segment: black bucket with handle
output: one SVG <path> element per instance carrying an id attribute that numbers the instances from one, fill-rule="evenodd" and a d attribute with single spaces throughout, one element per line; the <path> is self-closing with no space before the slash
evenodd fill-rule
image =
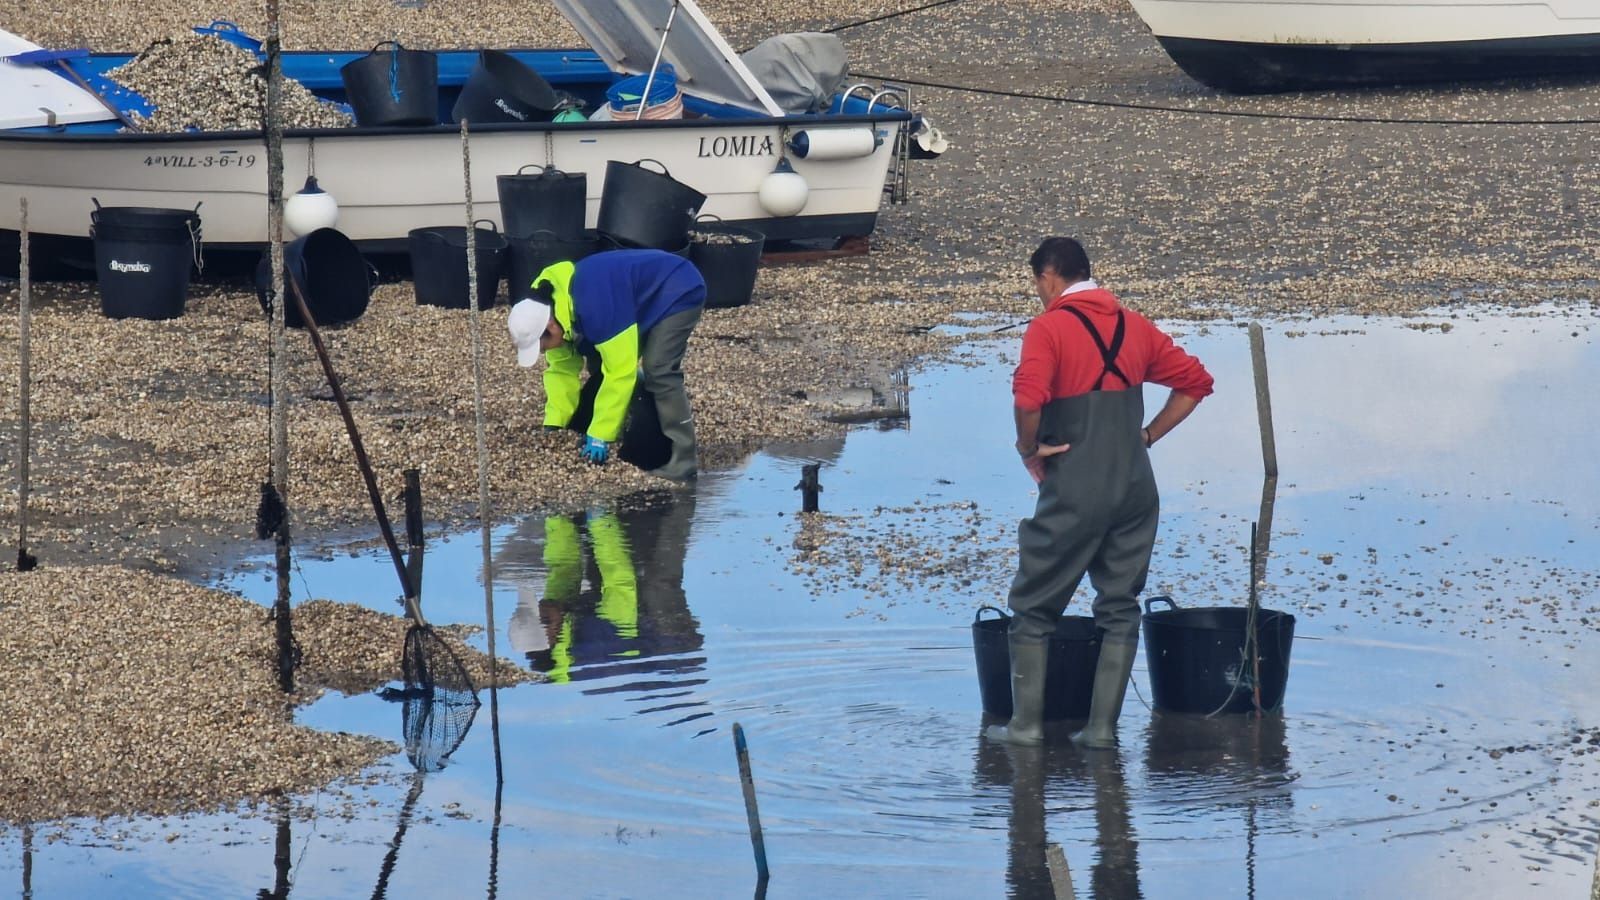
<path id="1" fill-rule="evenodd" d="M 299 286 L 309 311 L 319 327 L 340 325 L 354 321 L 364 314 L 370 301 L 374 272 L 353 242 L 347 236 L 333 228 L 321 228 L 284 245 L 285 326 L 293 328 L 305 327 L 290 281 L 291 276 Z M 270 313 L 271 269 L 269 252 L 262 255 L 255 273 L 257 295 L 264 312 Z"/>
<path id="2" fill-rule="evenodd" d="M 1044 720 L 1074 720 L 1088 718 L 1094 679 L 1101 643 L 1099 633 L 1092 617 L 1063 615 L 1058 621 L 1056 631 L 1048 641 Z M 1012 713 L 1009 636 L 1011 615 L 995 607 L 984 604 L 975 614 L 972 633 L 983 711 L 992 716 L 1008 719 Z M 996 614 L 994 618 L 983 618 L 986 611 Z"/>
<path id="3" fill-rule="evenodd" d="M 509 298 L 513 303 L 527 296 L 534 278 L 547 266 L 564 261 L 574 262 L 606 248 L 604 240 L 594 231 L 580 232 L 577 237 L 568 239 L 551 230 L 537 230 L 524 236 L 507 235 L 508 246 L 506 267 Z"/>
<path id="4" fill-rule="evenodd" d="M 753 229 L 712 221 L 697 220 L 689 232 L 690 245 L 689 258 L 704 279 L 707 287 L 705 306 L 711 308 L 728 308 L 748 304 L 752 298 L 760 260 L 764 250 L 765 234 Z"/>
<path id="5" fill-rule="evenodd" d="M 690 225 L 706 200 L 706 195 L 671 177 L 665 165 L 654 159 L 641 159 L 629 164 L 612 159 L 607 163 L 598 218 L 597 230 L 627 247 L 665 249 L 673 252 L 687 245 Z M 661 168 L 660 173 L 646 167 L 644 163 L 653 163 Z"/>
<path id="6" fill-rule="evenodd" d="M 1256 686 L 1260 687 L 1260 706 L 1265 713 L 1281 710 L 1286 688 L 1295 617 L 1276 610 L 1257 609 L 1255 626 L 1259 679 L 1246 649 L 1249 609 L 1242 607 L 1208 607 L 1180 608 L 1167 596 L 1146 599 L 1142 628 L 1155 710 L 1203 715 L 1254 711 Z M 1154 610 L 1157 603 L 1164 603 L 1168 609 Z"/>
<path id="7" fill-rule="evenodd" d="M 508 239 L 532 235 L 539 231 L 552 232 L 562 239 L 577 240 L 583 236 L 587 205 L 587 178 L 585 173 L 567 173 L 550 166 L 531 164 L 520 167 L 515 174 L 496 176 L 503 230 Z M 541 170 L 536 174 L 523 174 L 530 169 Z"/>
<path id="8" fill-rule="evenodd" d="M 410 230 L 408 244 L 417 303 L 459 309 L 469 308 L 467 253 L 467 230 L 465 226 L 436 226 Z M 506 259 L 508 242 L 490 220 L 478 220 L 475 224 L 477 298 L 480 309 L 494 305 Z"/>
<path id="9" fill-rule="evenodd" d="M 561 104 L 561 98 L 549 83 L 532 68 L 504 51 L 485 49 L 480 52 L 478 62 L 468 77 L 452 109 L 452 120 L 458 123 L 465 120 L 472 124 L 504 122 L 545 122 L 553 118 Z"/>
<path id="10" fill-rule="evenodd" d="M 91 228 L 102 314 L 110 318 L 172 319 L 183 315 L 192 269 L 201 267 L 201 223 L 198 203 L 193 210 L 137 207 L 102 207 L 96 199 L 91 215 Z"/>
<path id="11" fill-rule="evenodd" d="M 374 46 L 370 53 L 341 67 L 340 74 L 358 126 L 416 126 L 437 124 L 439 108 L 437 55 L 431 52 L 404 49 L 398 42 L 384 41 Z M 391 49 L 381 50 L 387 44 Z"/>

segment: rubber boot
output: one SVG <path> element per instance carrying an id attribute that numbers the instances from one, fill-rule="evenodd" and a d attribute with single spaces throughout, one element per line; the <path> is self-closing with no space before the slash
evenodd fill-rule
<path id="1" fill-rule="evenodd" d="M 1048 643 L 1012 639 L 1009 643 L 1011 667 L 1013 714 L 1006 726 L 989 726 L 985 734 L 989 739 L 1023 746 L 1037 746 L 1043 743 L 1043 712 L 1048 653 Z"/>
<path id="2" fill-rule="evenodd" d="M 697 474 L 697 456 L 694 424 L 688 398 L 680 383 L 675 390 L 665 391 L 655 397 L 662 433 L 671 443 L 671 454 L 667 463 L 649 474 L 680 482 L 696 479 Z"/>
<path id="3" fill-rule="evenodd" d="M 1101 647 L 1096 669 L 1089 716 L 1086 727 L 1072 739 L 1081 747 L 1093 749 L 1109 749 L 1117 746 L 1116 728 L 1137 649 L 1137 643 L 1104 642 Z"/>

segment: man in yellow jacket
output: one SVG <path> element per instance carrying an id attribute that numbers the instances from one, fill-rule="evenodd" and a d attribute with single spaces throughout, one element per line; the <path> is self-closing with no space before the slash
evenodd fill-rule
<path id="1" fill-rule="evenodd" d="M 706 293 L 705 281 L 690 262 L 663 250 L 612 250 L 546 267 L 532 282 L 533 297 L 515 303 L 507 322 L 522 366 L 532 366 L 543 353 L 548 363 L 543 379 L 546 394 L 545 427 L 566 428 L 578 411 L 585 360 L 591 360 L 590 378 L 601 378 L 583 447 L 583 457 L 596 464 L 605 464 L 624 423 L 637 380 L 652 395 L 663 434 L 671 444 L 670 460 L 651 474 L 678 481 L 693 480 L 698 470 L 692 413 L 683 380 L 682 363 L 690 335 L 701 317 Z"/>

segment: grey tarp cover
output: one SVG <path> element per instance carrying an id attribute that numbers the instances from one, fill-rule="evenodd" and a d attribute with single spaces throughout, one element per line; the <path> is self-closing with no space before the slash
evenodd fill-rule
<path id="1" fill-rule="evenodd" d="M 842 41 L 836 35 L 814 32 L 778 34 L 741 55 L 741 59 L 781 108 L 787 113 L 801 113 L 825 110 L 833 95 L 843 87 L 847 69 L 845 49 Z"/>

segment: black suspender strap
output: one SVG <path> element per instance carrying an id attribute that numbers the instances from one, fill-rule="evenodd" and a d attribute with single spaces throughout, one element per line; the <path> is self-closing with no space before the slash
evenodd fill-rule
<path id="1" fill-rule="evenodd" d="M 1106 374 L 1112 374 L 1123 380 L 1127 387 L 1132 387 L 1131 381 L 1117 366 L 1116 359 L 1122 347 L 1125 336 L 1125 318 L 1123 310 L 1117 310 L 1116 324 L 1110 345 L 1106 344 L 1085 314 L 1072 306 L 1063 306 L 1062 309 L 1073 314 L 1081 323 L 1088 332 L 1102 356 L 1103 370 L 1091 390 L 1101 391 Z"/>

